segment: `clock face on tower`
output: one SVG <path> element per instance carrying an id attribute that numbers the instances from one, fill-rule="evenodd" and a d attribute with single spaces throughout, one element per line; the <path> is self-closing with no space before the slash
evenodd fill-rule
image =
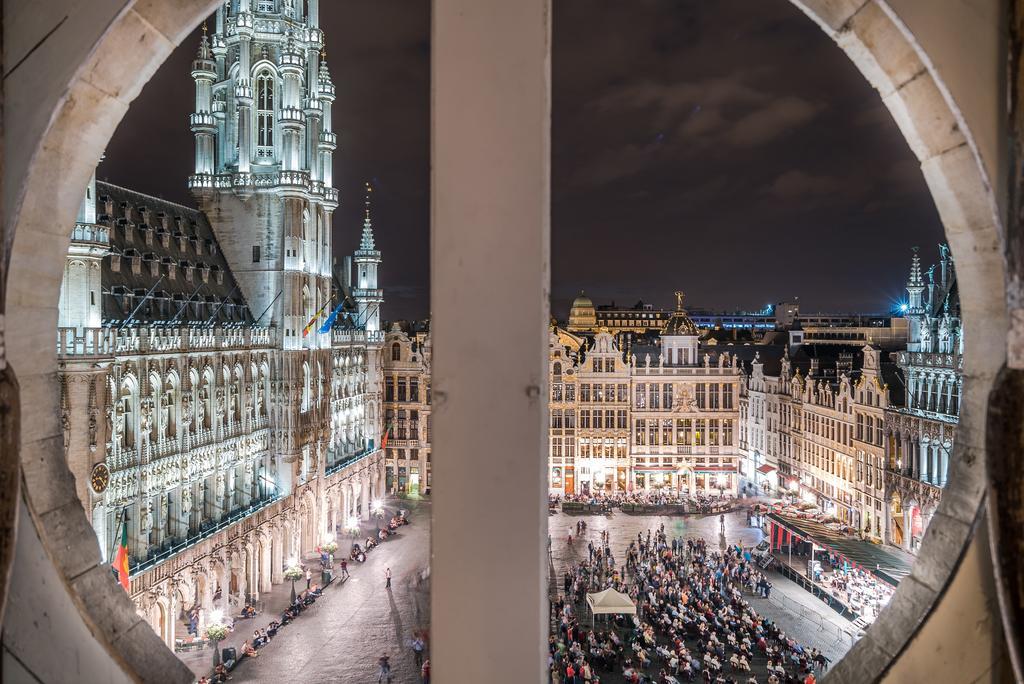
<path id="1" fill-rule="evenodd" d="M 90 480 L 93 491 L 97 494 L 103 493 L 109 484 L 110 474 L 108 467 L 103 463 L 97 463 L 92 470 Z"/>

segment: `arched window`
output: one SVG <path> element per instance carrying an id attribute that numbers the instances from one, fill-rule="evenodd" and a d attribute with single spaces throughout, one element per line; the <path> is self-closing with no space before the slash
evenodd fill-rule
<path id="1" fill-rule="evenodd" d="M 257 119 L 256 123 L 257 141 L 256 154 L 259 159 L 274 159 L 274 94 L 275 82 L 274 75 L 268 70 L 263 70 L 256 76 L 256 113 Z"/>
<path id="2" fill-rule="evenodd" d="M 401 349 L 400 344 L 396 342 L 392 346 L 391 353 L 391 357 L 392 361 L 401 361 Z"/>
<path id="3" fill-rule="evenodd" d="M 303 376 L 303 380 L 300 411 L 304 412 L 309 411 L 311 399 L 311 386 L 310 367 L 308 362 L 304 362 L 302 368 Z"/>

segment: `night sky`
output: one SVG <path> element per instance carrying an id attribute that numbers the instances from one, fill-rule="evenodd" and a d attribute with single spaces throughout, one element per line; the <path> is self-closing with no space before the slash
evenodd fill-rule
<path id="1" fill-rule="evenodd" d="M 581 288 L 596 301 L 631 304 L 641 299 L 668 307 L 675 289 L 685 289 L 689 306 L 755 310 L 775 301 L 799 296 L 802 310 L 884 311 L 902 295 L 913 244 L 931 259 L 942 236 L 941 225 L 915 159 L 877 95 L 838 47 L 787 0 L 624 0 L 596 3 L 589 0 L 554 0 L 552 175 L 552 311 L 561 319 Z M 376 183 L 374 217 L 387 319 L 425 317 L 429 311 L 429 6 L 426 0 L 327 0 L 320 4 L 329 65 L 338 92 L 333 124 L 340 137 L 333 177 L 343 200 L 335 215 L 335 250 L 339 256 L 355 249 L 361 225 L 363 181 Z M 111 142 L 97 176 L 145 192 L 193 206 L 183 182 L 192 169 L 194 142 L 186 121 L 195 101 L 190 66 L 199 38 L 198 31 L 175 52 L 135 102 Z"/>

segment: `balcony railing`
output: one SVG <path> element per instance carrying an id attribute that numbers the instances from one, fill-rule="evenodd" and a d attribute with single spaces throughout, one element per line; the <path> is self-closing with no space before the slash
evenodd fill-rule
<path id="1" fill-rule="evenodd" d="M 200 351 L 210 351 L 220 349 L 241 349 L 271 346 L 276 332 L 271 328 L 152 328 L 134 327 L 121 329 L 109 328 L 88 328 L 81 330 L 70 327 L 58 328 L 57 353 L 60 358 L 110 357 L 116 355 Z"/>
<path id="2" fill-rule="evenodd" d="M 255 502 L 244 508 L 235 509 L 219 521 L 211 521 L 205 525 L 201 525 L 199 531 L 182 540 L 170 540 L 163 545 L 160 550 L 141 561 L 133 558 L 129 568 L 129 575 L 135 575 L 150 569 L 200 542 L 213 536 L 238 523 L 280 500 L 281 496 L 276 494 L 262 500 Z"/>
<path id="3" fill-rule="evenodd" d="M 336 462 L 332 463 L 325 468 L 325 476 L 331 475 L 346 467 L 358 462 L 376 451 L 373 441 L 371 440 L 367 446 L 356 452 L 343 457 Z M 328 460 L 330 461 L 330 451 Z"/>
<path id="4" fill-rule="evenodd" d="M 72 233 L 72 240 L 79 242 L 88 242 L 100 244 L 105 246 L 109 244 L 109 229 L 105 226 L 93 224 L 81 223 L 76 223 Z"/>

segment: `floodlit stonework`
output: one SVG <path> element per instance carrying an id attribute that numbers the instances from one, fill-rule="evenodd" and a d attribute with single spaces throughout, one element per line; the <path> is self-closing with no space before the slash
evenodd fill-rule
<path id="1" fill-rule="evenodd" d="M 435 440 L 438 447 L 433 515 L 432 652 L 435 679 L 472 678 L 517 682 L 540 679 L 547 626 L 543 492 L 546 488 L 543 397 L 547 365 L 551 11 L 546 0 L 434 0 L 432 36 L 433 126 L 432 231 Z M 919 161 L 958 263 L 966 338 L 959 430 L 946 491 L 912 572 L 868 632 L 828 674 L 833 681 L 1002 681 L 1012 676 L 1006 651 L 1020 652 L 1012 612 L 1021 603 L 1007 575 L 1019 570 L 1017 548 L 1019 540 L 1015 499 L 1021 468 L 1019 445 L 1022 331 L 1018 214 L 1020 172 L 1009 160 L 1021 143 L 1020 92 L 1005 66 L 1019 67 L 1019 55 L 1008 60 L 1006 46 L 1021 38 L 1006 5 L 990 0 L 793 0 L 848 56 L 883 99 Z M 191 674 L 164 648 L 102 566 L 62 453 L 56 349 L 58 295 L 68 253 L 68 230 L 96 162 L 129 104 L 172 49 L 220 3 L 209 0 L 120 0 L 104 3 L 11 1 L 4 6 L 4 334 L 0 372 L 2 471 L 0 558 L 4 573 L 3 672 L 28 681 L 191 681 Z M 502 612 L 450 610 L 452 606 L 484 605 L 497 582 L 521 599 Z M 501 478 L 518 493 L 498 507 L 479 488 L 480 478 Z M 502 364 L 481 352 L 498 329 L 505 331 Z M 478 457 L 485 442 L 491 458 Z"/>
<path id="2" fill-rule="evenodd" d="M 333 86 L 319 53 L 323 40 L 314 11 L 303 15 L 294 4 L 257 3 L 250 15 L 218 8 L 215 33 L 204 36 L 193 66 L 197 106 L 190 125 L 196 136 L 196 171 L 189 181 L 203 212 L 91 180 L 73 229 L 61 293 L 58 347 L 60 403 L 65 455 L 104 559 L 109 562 L 124 526 L 128 531 L 132 599 L 138 611 L 170 649 L 185 635 L 175 631 L 184 614 L 198 607 L 200 633 L 214 607 L 231 616 L 282 580 L 287 559 L 309 553 L 355 515 L 370 516 L 370 498 L 384 494 L 379 307 L 383 299 L 376 277 L 381 254 L 375 249 L 368 197 L 360 249 L 355 253 L 356 279 L 333 280 L 330 217 L 338 198 L 330 177 L 334 139 L 329 127 Z"/>

